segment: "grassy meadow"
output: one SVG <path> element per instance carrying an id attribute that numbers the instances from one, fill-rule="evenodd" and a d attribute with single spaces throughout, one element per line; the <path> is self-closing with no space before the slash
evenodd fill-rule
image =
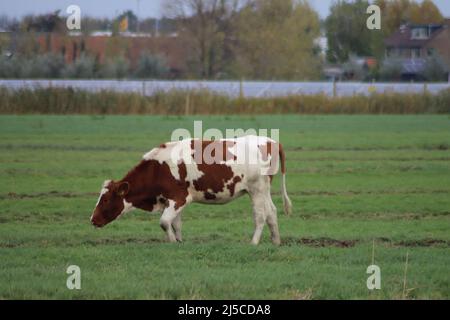
<path id="1" fill-rule="evenodd" d="M 0 299 L 246 299 L 450 299 L 450 117 L 446 115 L 354 115 L 162 116 L 101 116 L 1 115 L 0 123 Z M 89 218 L 95 205 L 102 182 L 107 179 L 120 179 L 148 150 L 170 139 L 172 129 L 186 128 L 193 132 L 193 120 L 203 120 L 203 128 L 231 128 L 280 129 L 280 137 L 287 154 L 287 188 L 294 205 L 292 217 L 283 215 L 279 188 L 280 176 L 274 179 L 272 192 L 278 210 L 282 247 L 271 246 L 267 226 L 260 246 L 254 247 L 249 244 L 253 231 L 250 201 L 246 196 L 224 206 L 191 205 L 183 213 L 183 244 L 165 244 L 158 215 L 136 210 L 98 231 L 90 225 Z M 371 263 L 374 243 L 374 261 L 381 269 L 381 290 L 368 291 L 366 269 Z M 81 290 L 68 290 L 66 269 L 70 264 L 81 267 Z M 404 272 L 407 252 L 409 260 L 405 279 Z"/>

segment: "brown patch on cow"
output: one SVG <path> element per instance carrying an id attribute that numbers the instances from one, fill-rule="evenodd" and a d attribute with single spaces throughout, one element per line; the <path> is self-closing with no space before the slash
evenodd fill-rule
<path id="1" fill-rule="evenodd" d="M 155 160 L 144 160 L 128 173 L 122 181 L 127 181 L 130 185 L 130 191 L 126 197 L 126 202 L 131 202 L 133 206 L 145 210 L 152 211 L 157 201 L 157 197 L 162 196 L 163 198 L 175 201 L 175 209 L 179 208 L 185 204 L 188 195 L 186 178 L 187 172 L 185 164 L 181 162 L 178 166 L 180 177 L 180 181 L 174 178 L 167 163 L 160 163 Z"/>
<path id="2" fill-rule="evenodd" d="M 216 195 L 208 192 L 204 192 L 204 198 L 207 200 L 214 200 L 216 199 Z"/>
<path id="3" fill-rule="evenodd" d="M 261 156 L 263 161 L 267 161 L 272 154 L 273 145 L 274 143 L 269 141 L 265 144 L 259 145 L 258 147 L 261 153 Z"/>
<path id="4" fill-rule="evenodd" d="M 209 189 L 215 194 L 224 191 L 227 184 L 233 178 L 234 174 L 231 168 L 225 164 L 216 163 L 216 160 L 223 161 L 236 160 L 236 156 L 229 151 L 229 148 L 233 148 L 236 142 L 230 141 L 213 141 L 191 140 L 192 157 L 197 164 L 198 170 L 204 173 L 201 177 L 193 182 L 196 191 L 208 192 Z M 216 154 L 217 150 L 221 154 Z"/>
<path id="5" fill-rule="evenodd" d="M 160 148 L 164 148 L 163 149 L 167 147 L 166 144 L 162 144 L 158 147 Z"/>
<path id="6" fill-rule="evenodd" d="M 242 180 L 241 177 L 237 176 L 235 176 L 231 182 L 231 183 L 228 184 L 227 187 L 230 193 L 231 198 L 233 196 L 234 196 L 236 184 Z"/>
<path id="7" fill-rule="evenodd" d="M 202 163 L 212 164 L 217 162 L 224 161 L 237 160 L 236 155 L 229 151 L 237 144 L 233 141 L 222 141 L 200 140 L 191 140 L 191 146 L 192 154 L 194 159 L 197 164 Z"/>
<path id="8" fill-rule="evenodd" d="M 178 170 L 180 177 L 180 181 L 185 182 L 186 182 L 187 173 L 187 169 L 185 163 L 183 162 L 179 164 L 178 165 Z"/>
<path id="9" fill-rule="evenodd" d="M 197 164 L 199 171 L 205 173 L 201 177 L 193 182 L 195 190 L 205 192 L 209 190 L 213 190 L 213 193 L 218 193 L 223 191 L 228 181 L 232 179 L 234 175 L 233 172 L 229 166 L 222 164 Z"/>

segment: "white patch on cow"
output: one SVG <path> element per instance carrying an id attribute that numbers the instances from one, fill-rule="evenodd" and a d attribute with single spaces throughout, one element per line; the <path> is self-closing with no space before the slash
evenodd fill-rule
<path id="1" fill-rule="evenodd" d="M 154 148 L 148 152 L 145 155 L 144 153 L 143 159 L 146 160 L 150 160 L 154 159 L 154 158 L 158 152 L 160 148 Z"/>
<path id="2" fill-rule="evenodd" d="M 123 201 L 124 208 L 117 218 L 119 218 L 123 215 L 129 212 L 134 209 L 135 209 L 133 205 L 132 204 L 132 203 L 127 202 L 124 198 Z"/>
<path id="3" fill-rule="evenodd" d="M 100 201 L 101 197 L 109 191 L 108 187 L 111 182 L 111 180 L 107 180 L 103 183 L 102 187 L 98 200 L 96 204 L 97 207 Z"/>
<path id="4" fill-rule="evenodd" d="M 183 141 L 178 141 L 166 143 L 164 148 L 155 148 L 150 151 L 143 156 L 143 160 L 155 160 L 162 164 L 164 163 L 168 165 L 171 174 L 176 180 L 180 180 L 180 175 L 178 165 L 183 162 L 186 164 L 191 162 L 190 158 L 190 140 L 181 140 Z"/>
<path id="5" fill-rule="evenodd" d="M 102 196 L 108 192 L 110 190 L 106 187 L 108 187 L 111 181 L 112 180 L 107 180 L 103 182 L 102 188 L 100 194 L 95 207 L 96 208 L 100 202 Z M 90 220 L 92 221 L 94 213 L 91 216 Z M 95 213 L 95 210 L 94 211 Z"/>

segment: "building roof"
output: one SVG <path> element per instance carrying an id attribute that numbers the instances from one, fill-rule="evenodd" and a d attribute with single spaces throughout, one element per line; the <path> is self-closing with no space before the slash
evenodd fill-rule
<path id="1" fill-rule="evenodd" d="M 385 39 L 385 45 L 389 47 L 402 47 L 406 48 L 417 47 L 422 47 L 424 46 L 447 28 L 447 20 L 445 23 L 437 25 L 438 24 L 422 25 L 414 25 L 410 24 L 401 26 L 396 32 L 389 37 Z M 428 38 L 422 39 L 412 39 L 411 30 L 418 27 L 430 27 L 434 30 Z"/>

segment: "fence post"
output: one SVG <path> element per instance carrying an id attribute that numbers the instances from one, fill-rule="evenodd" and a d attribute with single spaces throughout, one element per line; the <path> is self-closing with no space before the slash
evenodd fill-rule
<path id="1" fill-rule="evenodd" d="M 190 111 L 189 108 L 190 110 L 190 92 L 188 92 L 186 97 L 185 108 L 185 115 L 188 116 Z"/>
<path id="2" fill-rule="evenodd" d="M 423 90 L 424 95 L 426 95 L 428 92 L 428 84 L 426 83 L 424 83 Z"/>
<path id="3" fill-rule="evenodd" d="M 244 96 L 243 89 L 243 78 L 241 77 L 240 81 L 239 94 L 239 98 L 241 98 L 241 100 Z"/>
<path id="4" fill-rule="evenodd" d="M 336 98 L 337 94 L 337 86 L 336 79 L 334 79 L 333 82 L 333 98 Z"/>
<path id="5" fill-rule="evenodd" d="M 142 95 L 145 96 L 146 96 L 146 86 L 145 81 L 142 81 Z"/>

